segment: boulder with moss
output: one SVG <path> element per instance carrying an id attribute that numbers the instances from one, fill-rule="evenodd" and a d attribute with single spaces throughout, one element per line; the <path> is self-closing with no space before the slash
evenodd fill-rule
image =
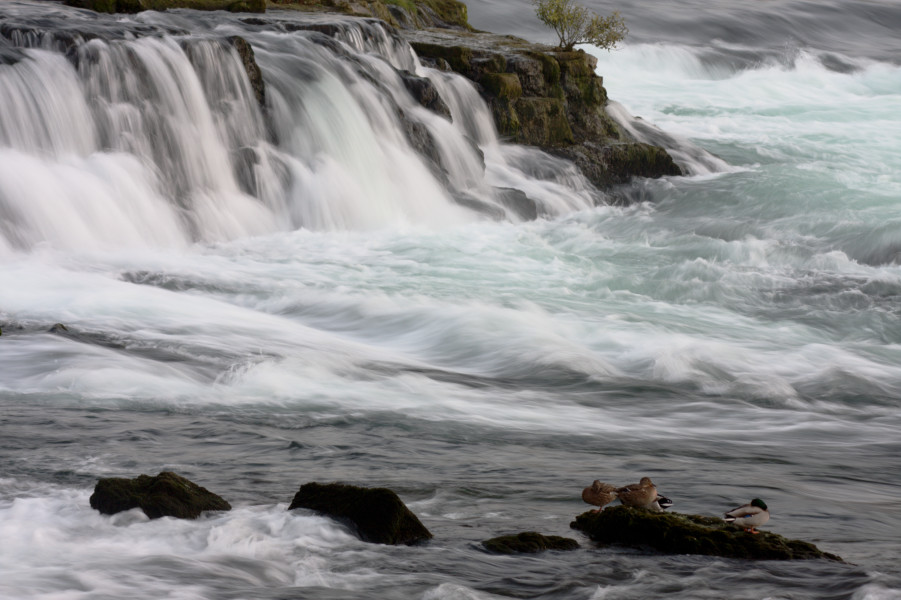
<path id="1" fill-rule="evenodd" d="M 565 551 L 574 550 L 580 547 L 576 540 L 560 536 L 548 536 L 535 532 L 524 532 L 517 534 L 500 536 L 481 542 L 488 552 L 499 554 L 536 553 L 551 550 L 558 550 Z"/>
<path id="2" fill-rule="evenodd" d="M 352 526 L 362 540 L 375 543 L 398 545 L 403 544 L 410 545 L 424 541 L 433 537 L 431 533 L 400 499 L 395 492 L 387 488 L 368 488 L 337 483 L 325 484 L 312 482 L 302 485 L 289 506 L 289 510 L 303 508 L 327 515 Z"/>
<path id="3" fill-rule="evenodd" d="M 134 479 L 120 478 L 100 478 L 89 500 L 91 507 L 104 514 L 113 514 L 139 507 L 149 518 L 154 519 L 168 516 L 186 519 L 195 519 L 205 511 L 227 511 L 231 509 L 230 504 L 219 496 L 181 476 L 171 472 L 162 472 L 156 476 L 141 475 Z"/>
<path id="4" fill-rule="evenodd" d="M 424 62 L 436 68 L 454 71 L 476 82 L 481 95 L 491 109 L 498 132 L 503 137 L 519 144 L 531 145 L 573 161 L 594 184 L 602 188 L 625 182 L 634 177 L 658 177 L 683 173 L 664 148 L 636 141 L 608 115 L 605 109 L 608 99 L 602 78 L 595 73 L 597 59 L 581 50 L 565 52 L 514 37 L 481 32 L 428 29 L 401 32 Z"/>
<path id="5" fill-rule="evenodd" d="M 667 554 L 698 554 L 731 558 L 773 560 L 818 559 L 841 561 L 840 557 L 820 550 L 813 543 L 789 539 L 774 533 L 763 531 L 754 535 L 734 525 L 728 524 L 719 518 L 666 512 L 660 513 L 624 506 L 613 506 L 598 512 L 587 512 L 577 516 L 571 527 L 587 534 L 596 543 L 648 549 Z"/>

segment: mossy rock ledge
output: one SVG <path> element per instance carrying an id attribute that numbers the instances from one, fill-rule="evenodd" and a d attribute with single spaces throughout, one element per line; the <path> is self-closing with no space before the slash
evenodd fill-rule
<path id="1" fill-rule="evenodd" d="M 536 553 L 548 550 L 558 550 L 565 551 L 574 550 L 580 547 L 576 540 L 560 536 L 548 536 L 535 532 L 524 532 L 517 534 L 501 536 L 482 541 L 482 545 L 490 552 L 499 554 Z"/>
<path id="2" fill-rule="evenodd" d="M 301 508 L 309 509 L 326 515 L 351 525 L 363 541 L 393 545 L 405 544 L 410 545 L 425 541 L 433 537 L 431 533 L 400 499 L 395 492 L 387 488 L 368 488 L 337 483 L 323 484 L 313 482 L 302 485 L 289 506 L 289 510 Z"/>
<path id="3" fill-rule="evenodd" d="M 104 514 L 110 515 L 140 507 L 149 518 L 154 519 L 168 516 L 186 519 L 195 519 L 205 511 L 227 511 L 231 509 L 230 504 L 221 497 L 177 474 L 170 472 L 162 472 L 155 476 L 141 475 L 134 479 L 120 478 L 100 478 L 89 501 L 91 507 Z"/>
<path id="4" fill-rule="evenodd" d="M 756 535 L 745 532 L 742 528 L 729 524 L 718 518 L 668 512 L 656 513 L 645 510 L 623 506 L 614 506 L 605 509 L 598 513 L 587 512 L 577 516 L 570 526 L 587 534 L 590 539 L 598 543 L 649 549 L 668 554 L 695 554 L 744 559 L 771 560 L 822 559 L 842 561 L 839 556 L 821 551 L 812 543 L 789 539 L 774 533 L 763 531 Z"/>
<path id="5" fill-rule="evenodd" d="M 424 63 L 435 68 L 456 72 L 473 81 L 489 107 L 500 135 L 516 143 L 533 146 L 573 161 L 593 184 L 602 189 L 627 182 L 633 177 L 682 176 L 682 170 L 663 148 L 639 142 L 616 123 L 606 110 L 608 100 L 602 77 L 595 73 L 597 59 L 581 50 L 566 52 L 511 36 L 481 32 L 433 29 L 403 29 L 399 32 L 410 44 Z"/>

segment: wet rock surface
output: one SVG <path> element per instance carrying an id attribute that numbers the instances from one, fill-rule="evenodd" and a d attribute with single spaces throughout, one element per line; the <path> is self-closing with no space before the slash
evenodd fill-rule
<path id="1" fill-rule="evenodd" d="M 483 546 L 490 552 L 500 554 L 535 553 L 551 550 L 570 551 L 580 547 L 576 540 L 560 536 L 548 536 L 535 532 L 523 532 L 518 534 L 495 537 L 482 542 Z"/>
<path id="2" fill-rule="evenodd" d="M 171 472 L 162 472 L 156 476 L 141 475 L 134 479 L 120 478 L 103 478 L 99 480 L 89 501 L 92 508 L 109 515 L 139 507 L 149 518 L 154 519 L 168 516 L 186 519 L 198 518 L 205 511 L 226 511 L 231 509 L 230 504 L 219 496 L 181 476 Z"/>
<path id="3" fill-rule="evenodd" d="M 602 78 L 595 73 L 596 59 L 581 51 L 564 52 L 514 37 L 480 32 L 429 29 L 400 31 L 423 61 L 437 68 L 452 70 L 472 80 L 491 109 L 499 134 L 512 142 L 535 146 L 574 162 L 591 182 L 601 188 L 627 182 L 633 177 L 657 177 L 683 174 L 664 148 L 638 142 L 606 113 L 607 95 Z"/>
<path id="4" fill-rule="evenodd" d="M 376 543 L 397 545 L 402 544 L 410 545 L 433 538 L 428 530 L 400 499 L 395 492 L 387 488 L 367 488 L 337 483 L 323 484 L 312 482 L 303 485 L 295 495 L 288 510 L 304 508 L 324 514 L 351 525 L 363 540 Z"/>
<path id="5" fill-rule="evenodd" d="M 597 513 L 587 512 L 577 516 L 570 526 L 587 534 L 591 540 L 604 545 L 617 545 L 650 550 L 667 554 L 690 554 L 709 555 L 730 558 L 769 560 L 824 559 L 835 561 L 843 561 L 839 556 L 822 551 L 813 544 L 805 541 L 789 539 L 774 533 L 763 531 L 756 535 L 748 533 L 741 528 L 725 523 L 721 518 L 675 513 L 656 513 L 641 509 L 622 506 L 612 506 Z"/>

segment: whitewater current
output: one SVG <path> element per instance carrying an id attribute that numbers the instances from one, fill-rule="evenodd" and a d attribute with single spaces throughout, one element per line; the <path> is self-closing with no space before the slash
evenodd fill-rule
<path id="1" fill-rule="evenodd" d="M 180 12 L 103 16 L 49 2 L 0 2 L 0 598 L 11 600 L 377 598 L 437 600 L 686 598 L 901 600 L 901 436 L 901 43 L 901 4 L 895 1 L 712 3 L 590 3 L 599 12 L 621 9 L 632 34 L 615 52 L 593 49 L 616 119 L 636 137 L 667 146 L 688 175 L 634 182 L 606 192 L 595 189 L 568 162 L 499 140 L 476 90 L 462 78 L 424 67 L 402 37 L 372 21 L 321 17 L 318 29 L 292 12 L 270 11 L 262 21 L 240 14 Z M 597 546 L 568 525 L 586 506 L 579 494 L 594 478 L 627 484 L 648 474 L 679 511 L 715 516 L 756 496 L 765 499 L 773 516 L 763 529 L 809 541 L 847 561 L 755 562 Z M 346 525 L 287 505 L 300 485 L 312 481 L 393 488 L 435 537 L 424 545 L 396 547 L 362 543 Z M 234 509 L 193 520 L 149 519 L 137 510 L 104 517 L 87 502 L 98 479 L 174 470 L 227 499 Z M 527 1 L 469 3 L 474 27 L 550 43 Z M 522 530 L 573 537 L 582 547 L 572 551 L 498 557 L 484 551 L 481 540 Z M 412 77 L 428 79 L 449 108 L 450 120 L 420 106 L 406 90 Z M 247 76 L 235 35 L 250 43 L 266 85 L 262 103 Z M 504 200 L 519 192 L 534 202 L 540 218 L 528 221 Z M 414 141 L 424 136 L 433 142 L 424 154 Z"/>

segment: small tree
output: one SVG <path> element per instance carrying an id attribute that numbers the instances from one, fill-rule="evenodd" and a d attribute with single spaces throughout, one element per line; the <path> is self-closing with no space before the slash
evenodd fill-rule
<path id="1" fill-rule="evenodd" d="M 606 17 L 602 17 L 577 4 L 572 0 L 533 0 L 538 18 L 555 31 L 559 39 L 559 49 L 570 52 L 576 44 L 588 43 L 607 50 L 614 48 L 618 42 L 622 41 L 628 32 L 623 19 L 617 11 Z"/>

